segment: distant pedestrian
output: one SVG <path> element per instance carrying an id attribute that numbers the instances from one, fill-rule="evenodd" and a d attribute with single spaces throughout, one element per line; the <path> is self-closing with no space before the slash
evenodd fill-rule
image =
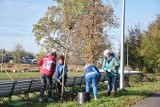
<path id="1" fill-rule="evenodd" d="M 49 56 L 46 56 L 41 59 L 38 61 L 38 65 L 40 66 L 40 74 L 41 84 L 42 86 L 40 92 L 40 97 L 39 101 L 42 102 L 44 102 L 44 92 L 46 88 L 46 84 L 48 84 L 48 98 L 49 96 L 48 102 L 53 102 L 52 95 L 52 76 L 54 75 L 56 66 L 56 52 L 52 52 Z"/>
<path id="2" fill-rule="evenodd" d="M 64 67 L 64 59 L 65 59 L 63 55 L 62 55 L 60 56 L 59 56 L 58 60 L 58 64 L 57 64 L 55 76 L 58 81 L 58 83 L 57 84 L 59 93 L 61 94 L 62 85 L 63 71 L 64 69 L 64 85 L 65 85 L 67 77 L 67 73 L 68 69 L 67 70 L 67 65 L 66 63 Z"/>
<path id="3" fill-rule="evenodd" d="M 105 72 L 106 70 L 107 75 L 108 85 L 108 90 L 107 95 L 109 96 L 111 95 L 112 87 L 114 87 L 114 89 L 112 93 L 112 97 L 113 95 L 114 97 L 117 91 L 117 81 L 118 73 L 119 63 L 117 59 L 114 54 L 115 53 L 113 53 L 109 50 L 105 50 L 104 53 L 104 58 L 102 68 Z"/>
<path id="4" fill-rule="evenodd" d="M 85 65 L 84 73 L 85 77 L 86 85 L 86 92 L 90 92 L 90 82 L 92 81 L 93 92 L 94 94 L 94 99 L 97 100 L 97 92 L 98 94 L 97 84 L 100 78 L 101 74 L 96 66 L 92 64 L 89 63 Z"/>

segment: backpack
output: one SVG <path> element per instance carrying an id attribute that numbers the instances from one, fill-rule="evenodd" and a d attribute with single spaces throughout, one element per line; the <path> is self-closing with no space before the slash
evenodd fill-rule
<path id="1" fill-rule="evenodd" d="M 52 59 L 48 58 L 44 58 L 44 61 L 42 65 L 42 68 L 47 70 L 50 71 L 53 69 L 53 66 L 52 66 L 54 62 Z"/>

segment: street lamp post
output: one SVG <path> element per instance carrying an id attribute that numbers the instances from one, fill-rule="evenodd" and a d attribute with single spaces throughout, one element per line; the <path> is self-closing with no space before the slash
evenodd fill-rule
<path id="1" fill-rule="evenodd" d="M 125 28 L 125 0 L 123 0 L 122 5 L 122 25 L 121 38 L 121 55 L 120 64 L 121 62 L 120 71 L 121 69 L 120 76 L 120 90 L 124 90 L 124 42 Z"/>

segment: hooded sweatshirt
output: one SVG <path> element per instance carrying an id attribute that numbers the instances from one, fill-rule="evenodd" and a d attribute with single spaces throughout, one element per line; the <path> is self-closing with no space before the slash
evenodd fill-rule
<path id="1" fill-rule="evenodd" d="M 55 72 L 56 65 L 56 61 L 54 57 L 50 56 L 46 56 L 44 57 L 38 61 L 38 65 L 40 66 L 40 74 L 44 74 L 49 76 L 53 76 L 53 75 Z"/>

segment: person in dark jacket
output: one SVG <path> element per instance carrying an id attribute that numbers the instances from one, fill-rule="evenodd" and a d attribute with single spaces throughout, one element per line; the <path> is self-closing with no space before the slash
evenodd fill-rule
<path id="1" fill-rule="evenodd" d="M 106 77 L 107 75 L 108 85 L 108 89 L 107 96 L 110 96 L 111 95 L 112 87 L 114 87 L 114 89 L 112 93 L 114 97 L 117 91 L 117 79 L 118 73 L 119 63 L 117 59 L 114 54 L 115 53 L 113 53 L 109 50 L 105 50 L 104 53 L 104 58 L 102 68 L 107 74 Z"/>
<path id="2" fill-rule="evenodd" d="M 48 102 L 52 102 L 53 101 L 52 96 L 52 76 L 54 75 L 56 66 L 56 52 L 51 53 L 49 56 L 47 56 L 44 57 L 38 61 L 38 64 L 40 68 L 40 74 L 41 84 L 42 86 L 40 92 L 40 97 L 39 101 L 42 102 L 44 102 L 44 92 L 46 88 L 46 83 L 48 83 L 48 95 L 49 97 Z"/>
<path id="3" fill-rule="evenodd" d="M 89 88 L 90 90 L 90 81 L 92 81 L 92 84 L 94 96 L 95 100 L 97 100 L 97 92 L 98 94 L 97 84 L 100 78 L 101 74 L 96 66 L 92 64 L 86 64 L 85 66 L 84 73 L 86 84 L 86 92 L 90 92 Z"/>
<path id="4" fill-rule="evenodd" d="M 59 93 L 61 94 L 62 85 L 62 81 L 63 75 L 62 76 L 63 73 L 63 69 L 64 71 L 64 85 L 65 85 L 67 77 L 67 67 L 66 63 L 64 68 L 64 57 L 62 54 L 58 59 L 58 64 L 57 64 L 55 76 L 58 81 L 58 83 L 57 84 Z"/>

